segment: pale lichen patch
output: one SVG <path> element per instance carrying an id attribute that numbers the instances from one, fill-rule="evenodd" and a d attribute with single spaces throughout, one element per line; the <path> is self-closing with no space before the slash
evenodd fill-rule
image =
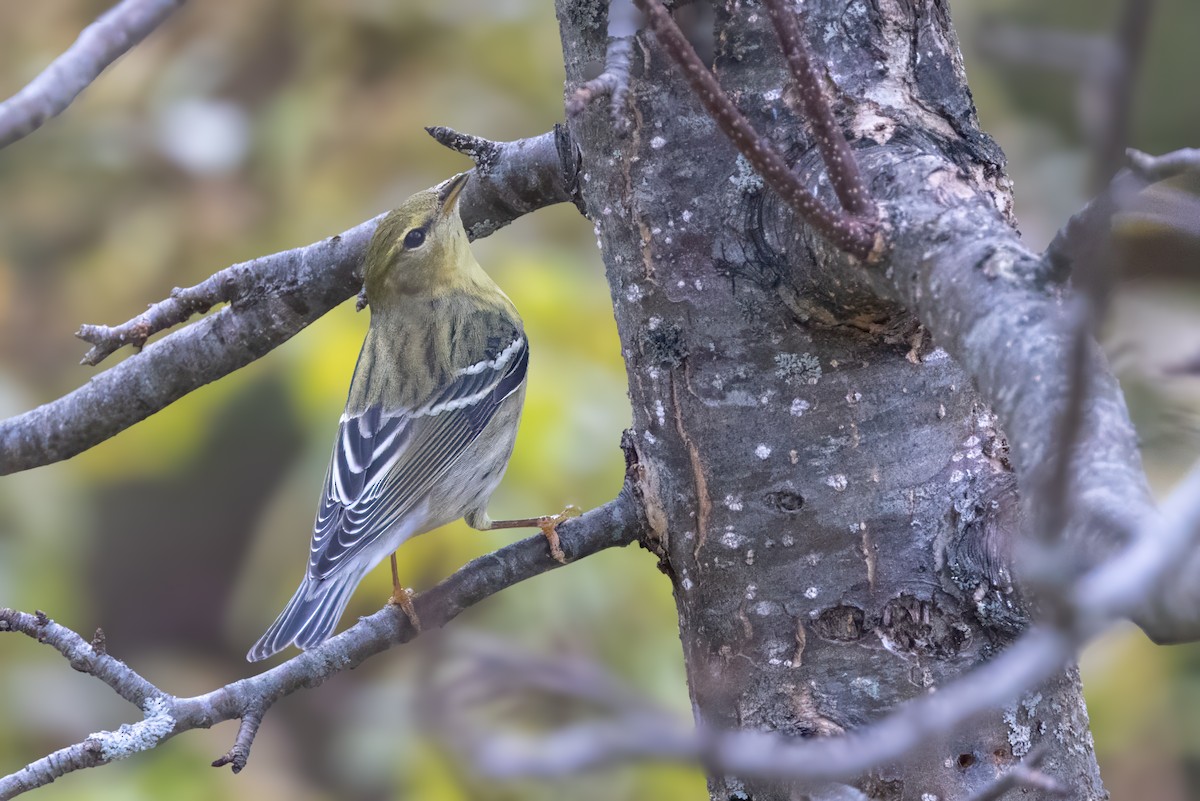
<path id="1" fill-rule="evenodd" d="M 775 369 L 774 373 L 776 377 L 791 385 L 816 385 L 822 377 L 822 370 L 819 359 L 809 353 L 798 354 L 794 353 L 781 353 L 774 356 Z"/>
<path id="2" fill-rule="evenodd" d="M 728 526 L 724 531 L 720 539 L 721 544 L 730 549 L 737 549 L 744 545 L 746 541 L 745 537 L 737 533 L 732 526 Z"/>
<path id="3" fill-rule="evenodd" d="M 825 484 L 830 487 L 839 492 L 844 491 L 848 485 L 848 480 L 845 474 L 837 474 L 826 477 Z"/>
<path id="4" fill-rule="evenodd" d="M 87 739 L 98 742 L 104 762 L 116 761 L 153 748 L 174 730 L 176 722 L 170 711 L 170 707 L 166 699 L 157 696 L 148 699 L 143 706 L 144 719 L 136 723 L 123 725 L 115 732 L 103 731 L 90 734 Z"/>

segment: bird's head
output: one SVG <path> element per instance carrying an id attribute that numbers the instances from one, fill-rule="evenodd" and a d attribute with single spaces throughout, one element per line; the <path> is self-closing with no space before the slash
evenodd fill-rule
<path id="1" fill-rule="evenodd" d="M 458 208 L 458 199 L 470 173 L 461 173 L 435 187 L 416 193 L 387 215 L 378 226 L 368 249 L 364 284 L 367 298 L 376 307 L 385 299 L 402 295 L 424 293 L 436 294 L 457 289 L 460 282 L 466 279 L 474 262 Z"/>

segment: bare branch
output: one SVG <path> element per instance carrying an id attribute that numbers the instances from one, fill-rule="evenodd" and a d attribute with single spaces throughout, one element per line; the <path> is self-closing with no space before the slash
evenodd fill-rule
<path id="1" fill-rule="evenodd" d="M 996 779 L 993 783 L 971 797 L 968 801 L 997 801 L 1012 790 L 1021 788 L 1036 789 L 1051 795 L 1064 795 L 1066 791 L 1057 781 L 1037 770 L 1049 751 L 1044 745 L 1040 745 L 1029 753 L 1021 763 L 1015 766 Z"/>
<path id="2" fill-rule="evenodd" d="M 145 683 L 146 700 L 141 705 L 146 719 L 112 732 L 101 732 L 0 779 L 0 801 L 5 801 L 79 769 L 105 764 L 151 748 L 183 732 L 238 718 L 242 720 L 234 747 L 214 764 L 230 764 L 236 771 L 244 766 L 263 715 L 280 699 L 300 689 L 316 687 L 335 674 L 355 668 L 369 657 L 416 638 L 418 633 L 398 607 L 390 604 L 346 631 L 264 673 L 229 684 L 205 695 L 177 699 Z M 545 538 L 538 534 L 470 562 L 436 586 L 412 599 L 427 631 L 444 626 L 466 608 L 510 586 L 561 566 L 546 553 Z M 614 501 L 560 525 L 561 546 L 571 562 L 611 547 L 628 545 L 643 534 L 645 525 L 640 506 L 628 484 Z M 88 647 L 81 637 L 49 621 L 41 625 L 34 616 L 0 608 L 0 630 L 17 630 L 37 638 L 37 628 L 27 627 L 29 618 L 69 644 L 69 650 Z M 145 682 L 129 668 L 107 656 L 85 671 L 112 684 L 104 672 L 111 668 L 120 672 L 122 681 Z"/>
<path id="3" fill-rule="evenodd" d="M 1052 70 L 1082 77 L 1100 61 L 1111 46 L 1106 37 L 1058 30 L 1045 30 L 988 20 L 979 27 L 987 33 L 978 38 L 978 47 L 985 57 L 1004 64 Z"/>
<path id="4" fill-rule="evenodd" d="M 1106 36 L 1001 24 L 986 24 L 987 34 L 979 39 L 980 50 L 985 56 L 1009 64 L 1064 72 L 1076 77 L 1080 124 L 1092 155 L 1091 183 L 1097 190 L 1106 185 L 1122 165 L 1124 149 L 1128 141 L 1136 78 L 1142 61 L 1154 7 L 1154 0 L 1124 0 L 1112 34 Z"/>
<path id="5" fill-rule="evenodd" d="M 228 752 L 216 760 L 212 762 L 212 767 L 222 767 L 229 764 L 234 774 L 240 773 L 247 763 L 252 746 L 266 710 L 258 705 L 251 705 L 241 717 L 238 733 L 234 744 Z"/>
<path id="6" fill-rule="evenodd" d="M 123 0 L 85 29 L 69 48 L 23 89 L 0 105 L 0 148 L 5 147 L 35 131 L 46 122 L 59 114 L 111 64 L 156 29 L 170 13 L 183 4 L 184 0 Z"/>
<path id="7" fill-rule="evenodd" d="M 625 115 L 625 103 L 629 87 L 633 42 L 638 26 L 637 14 L 632 0 L 611 0 L 608 11 L 608 40 L 603 73 L 579 86 L 569 97 L 566 103 L 567 115 L 577 117 L 594 100 L 601 97 L 610 97 L 609 111 L 611 122 L 616 129 L 624 131 L 630 127 Z"/>
<path id="8" fill-rule="evenodd" d="M 191 289 L 177 291 L 144 314 L 118 327 L 87 327 L 88 339 L 96 345 L 92 352 L 108 353 L 178 322 L 207 305 L 228 301 L 230 306 L 147 347 L 145 351 L 100 374 L 72 393 L 24 414 L 0 422 L 0 476 L 69 458 L 119 433 L 193 391 L 262 357 L 338 304 L 355 295 L 361 286 L 360 265 L 379 216 L 343 233 L 308 246 L 263 257 L 227 268 Z M 520 216 L 543 206 L 575 199 L 576 154 L 564 131 L 558 129 L 531 139 L 494 144 L 498 156 L 465 187 L 460 203 L 464 221 L 472 238 L 486 236 Z"/>
<path id="9" fill-rule="evenodd" d="M 0 631 L 15 631 L 52 646 L 67 660 L 73 669 L 92 676 L 106 684 L 125 700 L 140 709 L 151 698 L 161 694 L 152 684 L 121 661 L 107 654 L 72 631 L 54 622 L 40 611 L 32 615 L 11 610 L 1 610 L 0 615 Z"/>
<path id="10" fill-rule="evenodd" d="M 875 261 L 881 256 L 884 245 L 877 221 L 855 217 L 840 210 L 831 209 L 809 191 L 787 165 L 783 157 L 771 143 L 757 133 L 721 88 L 716 79 L 700 59 L 670 14 L 658 0 L 634 0 L 649 17 L 650 26 L 661 44 L 681 70 L 689 84 L 718 126 L 766 182 L 786 203 L 821 235 L 841 251 L 866 261 Z"/>
<path id="11" fill-rule="evenodd" d="M 1051 277 L 1054 281 L 1064 281 L 1070 276 L 1073 266 L 1079 263 L 1089 249 L 1090 238 L 1098 233 L 1107 237 L 1110 232 L 1113 216 L 1131 202 L 1133 198 L 1147 186 L 1147 182 L 1132 170 L 1123 170 L 1116 175 L 1106 190 L 1093 199 L 1067 221 L 1057 233 L 1048 246 L 1043 257 Z"/>
<path id="12" fill-rule="evenodd" d="M 1148 181 L 1161 181 L 1187 173 L 1200 174 L 1200 148 L 1187 148 L 1178 150 L 1159 156 L 1154 156 L 1132 148 L 1125 150 L 1131 167 L 1139 176 Z"/>
<path id="13" fill-rule="evenodd" d="M 843 207 L 853 215 L 869 219 L 877 218 L 878 212 L 866 187 L 846 138 L 834 118 L 829 101 L 822 87 L 821 77 L 814 67 L 797 18 L 797 12 L 785 4 L 783 0 L 765 0 L 765 5 L 779 39 L 807 118 L 813 130 L 817 146 L 830 177 L 830 181 Z"/>
<path id="14" fill-rule="evenodd" d="M 1135 93 L 1135 84 L 1142 62 L 1155 5 L 1154 0 L 1123 0 L 1122 9 L 1108 49 L 1108 56 L 1097 71 L 1095 91 L 1102 96 L 1096 99 L 1102 108 L 1103 124 L 1097 127 L 1093 145 L 1092 185 L 1097 189 L 1106 185 L 1124 164 L 1126 148 L 1128 144 Z"/>
<path id="15" fill-rule="evenodd" d="M 1030 506 L 1041 514 L 1034 527 L 1042 551 L 1022 567 L 1028 582 L 1047 599 L 1053 601 L 1062 586 L 1088 564 L 1073 544 L 1062 536 L 1074 512 L 1079 471 L 1088 469 L 1074 458 L 1077 446 L 1085 435 L 1085 404 L 1091 394 L 1094 338 L 1107 311 L 1116 271 L 1110 222 L 1120 189 L 1115 183 L 1091 214 L 1075 221 L 1070 231 L 1070 271 L 1074 293 L 1066 302 L 1068 311 L 1064 321 L 1069 330 L 1066 352 L 1067 363 L 1065 396 L 1057 425 L 1058 442 L 1052 453 L 1048 481 L 1036 494 Z"/>
<path id="16" fill-rule="evenodd" d="M 948 205 L 925 197 L 934 177 L 956 168 L 933 154 L 914 154 L 910 160 L 890 160 L 871 170 L 890 217 L 908 220 L 893 231 L 887 271 L 864 271 L 881 296 L 903 303 L 927 328 L 936 342 L 969 374 L 996 417 L 1010 447 L 1005 459 L 1016 473 L 1026 520 L 1041 522 L 1049 500 L 1046 495 L 1055 461 L 1054 449 L 1063 442 L 1061 411 L 1067 407 L 1072 385 L 1069 378 L 1076 339 L 1071 319 L 1063 313 L 1062 294 L 1051 258 L 1037 256 L 1022 245 L 987 193 L 966 193 Z M 1124 545 L 1142 524 L 1159 519 L 1142 468 L 1137 435 L 1129 419 L 1123 395 L 1097 344 L 1086 342 L 1086 381 L 1080 436 L 1070 458 L 1075 502 L 1069 523 L 1056 536 L 1073 546 L 1085 566 L 1098 564 Z"/>

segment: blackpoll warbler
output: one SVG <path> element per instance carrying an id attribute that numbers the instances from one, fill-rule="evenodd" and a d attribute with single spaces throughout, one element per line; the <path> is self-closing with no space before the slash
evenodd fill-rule
<path id="1" fill-rule="evenodd" d="M 251 661 L 261 660 L 293 644 L 304 650 L 328 639 L 361 579 L 386 556 L 392 555 L 394 598 L 419 627 L 408 593 L 399 585 L 394 552 L 404 541 L 462 517 L 476 530 L 538 525 L 546 535 L 554 558 L 564 561 L 554 526 L 563 515 L 508 521 L 492 521 L 486 514 L 487 503 L 500 482 L 512 452 L 524 399 L 529 352 L 521 319 L 510 300 L 475 261 L 459 214 L 458 198 L 468 178 L 466 173 L 408 199 L 380 223 L 367 252 L 364 292 L 372 313 L 369 328 L 355 369 L 317 513 L 305 577 L 291 601 L 246 657 Z"/>

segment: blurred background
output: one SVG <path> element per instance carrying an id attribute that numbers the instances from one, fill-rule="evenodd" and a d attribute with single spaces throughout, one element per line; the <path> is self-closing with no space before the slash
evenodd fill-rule
<path id="1" fill-rule="evenodd" d="M 309 243 L 350 227 L 470 164 L 427 138 L 422 126 L 441 124 L 500 140 L 542 133 L 562 117 L 563 75 L 556 22 L 547 2 L 531 0 L 210 0 L 187 4 L 42 130 L 0 152 L 0 417 L 19 413 L 74 389 L 97 370 L 76 365 L 86 347 L 71 335 L 82 322 L 117 324 L 159 298 L 232 263 Z M 300 577 L 318 489 L 367 317 L 346 303 L 265 359 L 193 394 L 116 438 L 66 463 L 0 479 L 0 605 L 42 610 L 82 633 L 103 625 L 110 649 L 168 692 L 190 696 L 256 672 L 242 656 L 282 607 Z M 148 754 L 38 790 L 41 799 L 551 799 L 706 798 L 699 771 L 638 764 L 563 782 L 483 783 L 423 729 L 416 707 L 428 649 L 413 644 L 282 702 L 269 715 L 241 776 L 207 766 L 233 742 L 235 722 L 181 737 Z M 613 497 L 623 474 L 618 438 L 629 417 L 619 345 L 590 225 L 568 206 L 540 211 L 474 246 L 478 257 L 523 312 L 534 350 L 525 420 L 512 464 L 491 508 L 495 518 L 554 512 L 570 501 L 588 509 Z M 981 119 L 1008 154 L 1023 234 L 1039 250 L 1103 177 L 1111 115 L 1097 66 L 1123 12 L 1117 0 L 960 0 L 952 2 Z M 647 553 L 628 547 L 521 584 L 467 611 L 445 639 L 497 638 L 532 652 L 598 660 L 635 689 L 687 718 L 689 707 L 670 588 Z M 1200 384 L 1186 367 L 1200 355 L 1196 245 L 1150 214 L 1121 221 L 1122 240 L 1137 246 L 1104 337 L 1129 393 L 1157 490 L 1165 490 L 1200 449 Z M 1188 799 L 1200 792 L 1200 647 L 1157 648 L 1126 627 L 1089 648 L 1083 666 L 1102 773 L 1114 798 Z M 0 638 L 0 775 L 92 732 L 132 720 L 132 710 L 97 682 L 70 671 L 56 654 L 21 637 Z M 1153 153 L 1200 144 L 1200 104 L 1196 100 L 1200 7 L 1192 0 L 1158 0 L 1153 10 L 1128 113 L 1129 143 Z M 105 0 L 0 3 L 0 97 L 18 91 L 110 4 Z M 521 534 L 477 534 L 458 524 L 403 547 L 402 579 L 419 590 Z M 343 624 L 379 608 L 391 587 L 384 567 L 364 581 Z M 1177 217 L 1195 198 L 1184 185 L 1163 195 Z"/>

